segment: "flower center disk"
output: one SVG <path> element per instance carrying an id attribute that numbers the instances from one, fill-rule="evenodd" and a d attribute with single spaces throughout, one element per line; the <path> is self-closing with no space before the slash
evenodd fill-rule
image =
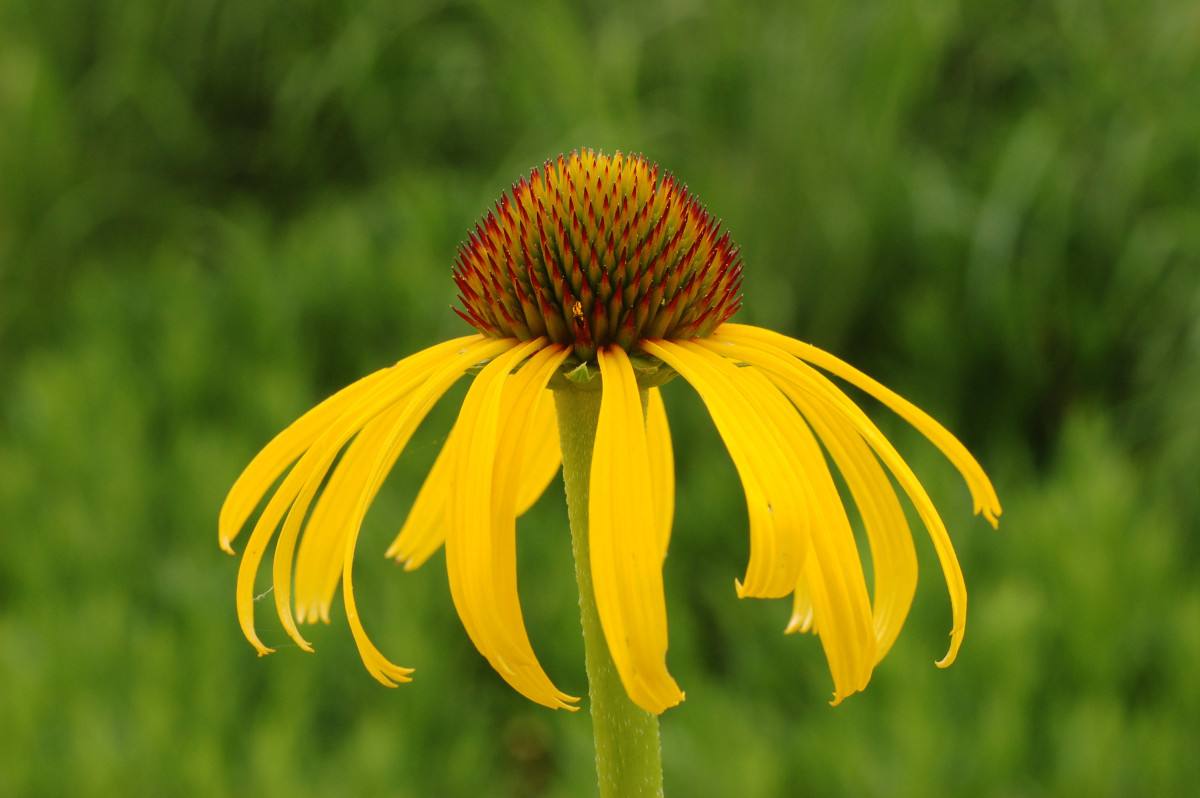
<path id="1" fill-rule="evenodd" d="M 640 156 L 606 155 L 584 149 L 548 162 L 514 185 L 460 247 L 454 275 L 465 312 L 455 311 L 483 335 L 527 340 L 541 336 L 570 347 L 581 361 L 591 360 L 598 348 L 613 344 L 633 353 L 641 339 L 706 337 L 740 308 L 741 260 L 728 235 L 681 183 Z"/>

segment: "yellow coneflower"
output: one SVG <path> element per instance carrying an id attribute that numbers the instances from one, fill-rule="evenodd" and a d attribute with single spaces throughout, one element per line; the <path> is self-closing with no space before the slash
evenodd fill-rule
<path id="1" fill-rule="evenodd" d="M 835 703 L 863 687 L 896 638 L 914 596 L 917 568 L 913 539 L 889 473 L 912 501 L 934 543 L 948 586 L 953 614 L 950 647 L 940 666 L 951 664 L 963 638 L 966 604 L 965 584 L 944 524 L 918 479 L 868 417 L 829 379 L 830 374 L 877 398 L 928 437 L 963 474 L 978 512 L 995 525 L 1001 505 L 983 470 L 957 439 L 922 411 L 854 368 L 814 346 L 759 328 L 728 322 L 740 305 L 741 261 L 728 236 L 681 184 L 641 158 L 582 151 L 546 164 L 512 187 L 460 248 L 455 273 L 465 320 L 477 333 L 441 343 L 359 380 L 309 411 L 269 443 L 238 478 L 220 513 L 220 544 L 226 550 L 270 487 L 291 466 L 262 512 L 249 538 L 238 575 L 237 610 L 243 631 L 262 655 L 269 652 L 254 630 L 254 579 L 268 545 L 274 537 L 274 601 L 285 630 L 300 647 L 311 651 L 296 623 L 326 620 L 339 581 L 351 630 L 368 671 L 387 686 L 409 680 L 410 670 L 391 663 L 367 637 L 355 604 L 351 570 L 361 524 L 386 475 L 429 410 L 458 378 L 475 374 L 460 414 L 388 555 L 414 570 L 444 544 L 452 598 L 469 637 L 502 677 L 525 696 L 548 707 L 570 707 L 576 699 L 558 690 L 541 668 L 527 636 L 517 592 L 515 521 L 544 491 L 562 461 L 556 413 L 565 395 L 599 394 L 587 498 L 590 573 L 600 625 L 621 682 L 633 703 L 656 715 L 684 698 L 667 669 L 667 624 L 661 571 L 672 525 L 674 482 L 670 435 L 658 385 L 679 375 L 699 393 L 733 459 L 745 490 L 751 546 L 746 572 L 736 586 L 739 597 L 795 597 L 789 629 L 818 633 L 832 672 Z M 836 465 L 861 517 L 875 567 L 869 590 L 848 512 L 830 471 Z"/>

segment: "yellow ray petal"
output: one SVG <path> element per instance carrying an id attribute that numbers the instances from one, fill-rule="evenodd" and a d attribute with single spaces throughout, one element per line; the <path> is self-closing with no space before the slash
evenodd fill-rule
<path id="1" fill-rule="evenodd" d="M 863 624 L 851 617 L 848 611 L 850 603 L 844 597 L 843 576 L 837 561 L 821 562 L 815 553 L 806 563 L 803 580 L 807 587 L 814 621 L 813 625 L 818 633 L 834 683 L 834 697 L 831 703 L 835 705 L 851 694 L 864 688 L 870 675 L 873 662 L 873 646 L 868 654 L 862 645 L 861 630 L 871 631 L 869 623 Z"/>
<path id="2" fill-rule="evenodd" d="M 598 613 L 612 658 L 630 699 L 644 709 L 656 715 L 680 702 L 684 697 L 665 666 L 668 640 L 660 545 L 656 530 L 649 457 L 640 394 L 629 358 L 620 347 L 610 346 L 597 352 L 602 381 L 602 395 L 590 476 L 589 531 L 590 562 Z"/>
<path id="3" fill-rule="evenodd" d="M 319 497 L 306 526 L 296 559 L 295 596 L 298 622 L 322 620 L 329 623 L 329 608 L 341 578 L 342 566 L 341 554 L 349 531 L 349 521 L 358 498 L 358 492 L 374 464 L 381 438 L 397 421 L 406 408 L 409 393 L 397 398 L 395 405 L 367 423 L 346 449 Z"/>
<path id="4" fill-rule="evenodd" d="M 835 684 L 835 703 L 865 687 L 875 661 L 875 641 L 871 610 L 860 557 L 848 517 L 819 444 L 797 410 L 761 372 L 751 367 L 738 370 L 738 379 L 765 402 L 770 401 L 771 411 L 789 454 L 800 466 L 797 487 L 813 511 L 814 518 L 811 530 L 812 552 L 805 564 L 804 577 L 813 609 L 813 615 Z M 698 341 L 682 343 L 684 347 L 710 357 L 720 358 L 728 346 Z"/>
<path id="5" fill-rule="evenodd" d="M 446 548 L 447 566 L 452 597 L 463 624 L 476 647 L 514 688 L 536 702 L 551 707 L 564 707 L 571 698 L 556 689 L 542 670 L 527 637 L 516 591 L 515 508 L 520 477 L 515 467 L 521 460 L 534 405 L 548 380 L 568 352 L 560 347 L 546 347 L 544 339 L 535 339 L 494 360 L 478 374 L 461 408 L 450 465 L 456 487 L 448 508 Z M 511 417 L 500 419 L 506 391 L 512 395 Z M 509 374 L 523 358 L 533 355 L 517 374 Z"/>
<path id="6" fill-rule="evenodd" d="M 417 569 L 442 546 L 446 536 L 445 515 L 451 492 L 450 452 L 454 450 L 455 429 L 451 433 L 422 486 L 401 531 L 385 553 L 385 557 L 397 559 L 407 571 Z M 522 478 L 517 504 L 517 516 L 523 515 L 540 497 L 559 469 L 561 462 L 553 401 L 538 402 L 530 429 L 531 438 L 525 449 L 526 456 L 521 470 Z M 505 391 L 501 416 L 505 418 L 511 417 L 512 392 Z"/>
<path id="7" fill-rule="evenodd" d="M 401 361 L 386 371 L 385 375 L 354 395 L 336 418 L 330 419 L 324 429 L 284 479 L 258 519 L 240 563 L 236 591 L 236 600 L 239 622 L 246 637 L 262 655 L 272 651 L 261 643 L 255 631 L 253 613 L 255 575 L 267 547 L 284 515 L 309 482 L 320 483 L 340 447 L 368 421 L 410 390 L 414 384 L 423 379 L 437 359 L 457 350 L 476 351 L 487 345 L 482 336 L 475 336 L 466 344 L 454 341 L 437 345 Z M 277 609 L 282 606 L 281 617 L 288 631 L 302 648 L 309 647 L 294 629 L 287 604 L 276 601 Z"/>
<path id="8" fill-rule="evenodd" d="M 579 700 L 556 689 L 538 663 L 526 634 L 517 588 L 516 523 L 518 498 L 528 479 L 522 467 L 528 463 L 531 432 L 530 423 L 546 423 L 545 415 L 538 417 L 539 406 L 554 404 L 546 389 L 547 383 L 569 353 L 564 347 L 550 346 L 534 355 L 519 371 L 506 378 L 499 429 L 493 473 L 491 528 L 492 572 L 495 578 L 492 603 L 499 611 L 504 625 L 500 631 L 517 631 L 516 635 L 494 638 L 500 648 L 500 658 L 508 663 L 522 663 L 509 682 L 523 694 L 540 703 L 557 708 L 578 709 L 565 703 Z"/>
<path id="9" fill-rule="evenodd" d="M 252 460 L 235 482 L 224 502 L 219 517 L 219 541 L 221 548 L 230 553 L 235 553 L 231 545 L 255 507 L 272 484 L 354 401 L 391 374 L 394 367 L 389 367 L 369 375 L 342 389 L 307 412 L 272 439 Z"/>
<path id="10" fill-rule="evenodd" d="M 422 486 L 397 537 L 385 552 L 386 557 L 395 559 L 403 564 L 405 570 L 413 570 L 419 567 L 440 548 L 444 541 L 446 532 L 445 523 L 446 506 L 451 496 L 451 462 L 458 443 L 456 425 L 451 431 Z"/>
<path id="11" fill-rule="evenodd" d="M 385 376 L 365 391 L 358 394 L 336 419 L 331 420 L 285 478 L 265 508 L 252 533 L 239 568 L 237 591 L 237 606 L 239 621 L 246 636 L 262 654 L 270 652 L 259 640 L 254 628 L 253 610 L 255 573 L 267 546 L 285 512 L 295 503 L 301 503 L 305 509 L 336 455 L 346 441 L 373 418 L 384 412 L 426 378 L 437 362 L 452 358 L 462 362 L 459 371 L 512 344 L 498 344 L 478 335 L 465 344 L 457 340 L 432 347 L 393 366 Z M 299 522 L 284 525 L 287 539 L 282 542 L 283 553 L 276 557 L 276 578 L 282 576 L 282 582 L 276 581 L 276 606 L 286 630 L 301 647 L 308 647 L 294 626 L 289 603 L 291 558 Z M 303 518 L 302 509 L 293 518 Z"/>
<path id="12" fill-rule="evenodd" d="M 741 339 L 769 344 L 835 375 L 854 385 L 878 399 L 924 434 L 955 466 L 966 481 L 974 503 L 974 513 L 981 513 L 995 528 L 1002 511 L 999 500 L 994 488 L 982 468 L 965 447 L 946 429 L 918 407 L 847 363 L 816 347 L 768 330 L 746 325 L 725 323 L 714 334 L 715 338 Z"/>
<path id="13" fill-rule="evenodd" d="M 525 459 L 521 471 L 523 477 L 517 499 L 516 514 L 521 516 L 541 497 L 561 466 L 561 457 L 555 408 L 552 398 L 543 396 L 537 405 L 530 431 L 531 438 L 525 447 Z"/>
<path id="14" fill-rule="evenodd" d="M 378 454 L 363 486 L 351 517 L 343 555 L 343 596 L 348 622 L 365 666 L 376 679 L 387 686 L 406 680 L 411 670 L 394 665 L 382 655 L 366 634 L 357 611 L 352 582 L 353 562 L 357 540 L 366 511 L 378 492 L 388 472 L 420 423 L 438 400 L 465 371 L 473 365 L 513 349 L 516 341 L 506 340 L 486 340 L 475 347 L 467 347 L 446 357 L 412 393 L 409 403 L 378 449 Z"/>
<path id="15" fill-rule="evenodd" d="M 785 634 L 796 632 L 812 632 L 817 635 L 819 631 L 815 625 L 814 610 L 811 593 L 806 578 L 802 575 L 797 584 L 793 597 L 793 613 L 785 630 Z"/>
<path id="16" fill-rule="evenodd" d="M 672 528 L 675 496 L 674 463 L 672 442 L 664 404 L 659 389 L 654 387 L 649 389 L 646 417 L 647 442 L 650 461 L 650 477 L 655 510 L 655 528 L 657 532 L 661 556 L 666 557 Z"/>
<path id="17" fill-rule="evenodd" d="M 893 487 L 876 458 L 855 428 L 798 389 L 789 380 L 774 378 L 775 383 L 804 416 L 830 453 L 846 481 L 863 519 L 874 562 L 873 616 L 877 643 L 875 658 L 876 664 L 886 654 L 897 637 L 910 608 L 917 582 L 917 561 L 911 533 Z M 806 631 L 815 625 L 807 589 L 797 591 L 792 619 L 787 631 Z M 705 342 L 711 350 L 723 354 L 730 350 L 727 344 Z"/>
<path id="18" fill-rule="evenodd" d="M 324 472 L 343 443 L 340 439 L 325 444 L 328 458 L 322 457 L 323 468 L 315 468 L 291 506 L 276 543 L 273 571 L 274 596 L 279 617 L 290 637 L 302 648 L 310 650 L 307 643 L 299 633 L 291 609 L 291 584 L 294 555 L 301 528 L 312 500 L 323 480 Z M 395 406 L 365 425 L 358 433 L 354 441 L 364 441 L 361 448 L 368 463 L 378 457 L 379 450 L 390 430 L 386 422 L 399 415 Z M 352 510 L 352 504 L 331 499 L 330 505 L 343 507 L 346 512 L 335 517 L 334 522 L 324 526 L 314 526 L 311 519 L 305 528 L 305 538 L 325 539 L 333 555 L 340 553 L 335 547 L 345 542 L 347 531 L 342 521 Z M 401 413 L 406 408 L 402 396 L 395 399 Z M 320 439 L 310 451 L 317 451 L 323 445 Z M 342 484 L 332 486 L 340 489 L 347 484 L 343 478 Z M 345 492 L 353 491 L 356 486 L 351 484 Z M 385 424 L 372 424 L 384 418 Z"/>
<path id="19" fill-rule="evenodd" d="M 804 463 L 804 473 L 810 481 L 809 492 L 815 511 L 812 536 L 813 552 L 805 563 L 805 573 L 813 603 L 815 627 L 821 629 L 820 636 L 835 680 L 835 703 L 854 692 L 865 688 L 877 659 L 873 619 L 860 555 L 846 511 L 819 446 L 810 429 L 801 421 L 788 441 Z M 820 572 L 826 591 L 822 593 L 813 587 L 815 570 Z"/>
<path id="20" fill-rule="evenodd" d="M 231 543 L 267 490 L 287 467 L 299 457 L 351 404 L 385 379 L 404 363 L 409 368 L 414 367 L 433 350 L 425 350 L 390 367 L 382 369 L 347 386 L 311 409 L 281 432 L 257 454 L 235 482 L 222 507 L 219 518 L 219 538 L 221 547 L 232 554 Z M 483 339 L 482 335 L 472 335 L 448 341 L 434 348 L 438 350 L 459 348 Z"/>
<path id="21" fill-rule="evenodd" d="M 300 647 L 308 650 L 308 644 L 299 633 L 291 611 L 291 575 L 296 542 L 309 507 L 324 479 L 325 473 L 347 440 L 346 433 L 366 426 L 371 419 L 394 410 L 397 404 L 403 404 L 409 392 L 419 393 L 430 375 L 445 369 L 448 361 L 455 380 L 471 362 L 471 348 L 487 346 L 479 341 L 461 350 L 443 354 L 443 362 L 425 360 L 420 367 L 405 374 L 403 382 L 394 386 L 390 392 L 381 394 L 372 401 L 369 393 L 361 403 L 351 406 L 343 417 L 350 419 L 347 427 L 338 435 L 322 434 L 302 459 L 313 459 L 316 464 L 310 471 L 305 483 L 294 499 L 280 533 L 276 548 L 273 571 L 275 604 L 282 624 L 289 635 Z M 383 473 L 387 473 L 403 448 L 404 442 L 388 446 L 388 429 L 382 428 L 376 433 L 378 439 L 365 444 L 374 455 L 375 467 L 382 465 Z M 340 499 L 331 497 L 332 504 L 343 508 L 342 518 L 351 515 L 357 485 L 351 485 Z M 342 537 L 346 534 L 338 524 L 328 528 L 313 528 L 310 523 L 305 535 Z M 403 418 L 408 409 L 404 407 L 398 417 Z M 366 501 L 368 505 L 374 497 L 373 491 Z"/>
<path id="22" fill-rule="evenodd" d="M 739 585 L 739 596 L 780 597 L 792 592 L 803 567 L 809 546 L 809 510 L 796 488 L 800 477 L 791 458 L 780 444 L 781 434 L 764 397 L 746 391 L 735 366 L 719 357 L 709 357 L 675 343 L 664 341 L 642 341 L 644 351 L 663 360 L 693 386 L 705 403 L 738 471 L 745 490 L 750 524 L 751 548 L 750 557 L 743 583 Z"/>
<path id="23" fill-rule="evenodd" d="M 911 532 L 893 487 L 876 458 L 857 431 L 824 408 L 788 386 L 786 390 L 832 455 L 848 486 L 862 516 L 874 564 L 873 616 L 877 643 L 875 661 L 880 661 L 897 638 L 911 605 L 917 582 L 917 560 Z"/>
<path id="24" fill-rule="evenodd" d="M 755 338 L 722 334 L 715 342 L 731 345 L 727 356 L 755 365 L 779 379 L 790 381 L 795 388 L 804 392 L 857 431 L 895 476 L 915 506 L 930 535 L 943 570 L 951 600 L 953 619 L 950 650 L 938 664 L 942 668 L 952 663 L 960 646 L 965 628 L 966 591 L 962 573 L 943 522 L 920 482 L 903 459 L 868 417 L 830 380 L 807 364 L 779 348 Z"/>
<path id="25" fill-rule="evenodd" d="M 316 472 L 323 476 L 326 468 L 314 458 L 302 457 L 289 473 L 264 509 L 247 542 L 239 567 L 235 591 L 237 612 L 242 631 L 261 656 L 274 651 L 262 643 L 256 632 L 254 621 L 255 580 L 259 566 L 267 548 L 287 510 L 309 475 Z M 297 643 L 302 649 L 311 650 L 310 645 L 301 638 Z"/>

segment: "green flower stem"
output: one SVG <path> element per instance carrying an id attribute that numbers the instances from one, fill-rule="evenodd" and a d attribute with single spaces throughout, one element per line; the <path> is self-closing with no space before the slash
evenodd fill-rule
<path id="1" fill-rule="evenodd" d="M 572 537 L 581 613 L 599 784 L 601 798 L 639 798 L 663 795 L 658 717 L 643 710 L 629 699 L 609 652 L 598 614 L 590 566 L 588 526 L 588 512 L 591 463 L 601 399 L 601 390 L 554 390 L 563 458 L 563 471 Z M 642 404 L 646 406 L 647 392 L 642 390 Z"/>

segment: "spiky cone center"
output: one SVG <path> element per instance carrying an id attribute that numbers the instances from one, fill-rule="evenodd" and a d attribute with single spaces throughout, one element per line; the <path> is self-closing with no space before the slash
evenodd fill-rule
<path id="1" fill-rule="evenodd" d="M 607 155 L 584 149 L 548 162 L 519 181 L 497 203 L 460 248 L 454 275 L 465 311 L 456 311 L 480 333 L 494 337 L 527 340 L 542 336 L 573 349 L 572 367 L 588 364 L 599 348 L 613 344 L 634 355 L 642 339 L 682 339 L 706 337 L 740 307 L 741 261 L 728 235 L 679 181 L 639 156 Z"/>

